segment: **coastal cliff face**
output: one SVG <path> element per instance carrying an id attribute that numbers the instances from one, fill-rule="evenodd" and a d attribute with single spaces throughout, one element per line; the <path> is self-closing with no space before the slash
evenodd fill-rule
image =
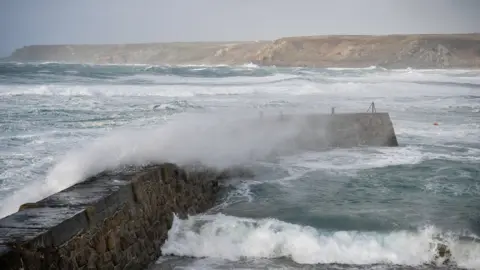
<path id="1" fill-rule="evenodd" d="M 17 50 L 6 60 L 17 61 L 43 61 L 106 64 L 219 64 L 226 64 L 247 63 L 254 59 L 258 50 L 262 49 L 266 43 L 256 42 L 230 43 L 195 43 L 163 43 L 141 44 L 109 45 L 37 45 L 27 46 Z"/>
<path id="2" fill-rule="evenodd" d="M 276 40 L 270 45 L 265 46 L 257 55 L 256 61 L 266 65 L 287 66 L 345 67 L 381 66 L 391 68 L 404 68 L 408 67 L 421 68 L 451 68 L 460 67 L 467 68 L 480 67 L 480 34 L 470 35 L 425 35 L 381 36 L 331 36 L 287 38 Z"/>
<path id="3" fill-rule="evenodd" d="M 183 64 L 221 64 L 238 65 L 250 62 L 261 65 L 319 67 L 357 67 L 380 66 L 387 68 L 480 68 L 480 34 L 466 34 L 444 35 L 402 35 L 380 36 L 320 36 L 283 38 L 272 41 L 236 42 L 172 43 L 131 44 L 121 45 L 39 45 L 27 46 L 17 50 L 6 60 L 15 61 L 49 61 L 104 64 L 168 64 L 172 65 Z"/>

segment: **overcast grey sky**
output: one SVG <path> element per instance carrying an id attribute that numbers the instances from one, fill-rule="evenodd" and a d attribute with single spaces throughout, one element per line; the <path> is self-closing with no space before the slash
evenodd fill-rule
<path id="1" fill-rule="evenodd" d="M 243 40 L 272 39 L 284 36 L 334 34 L 368 34 L 480 32 L 480 0 L 342 0 L 134 0 L 70 0 L 0 0 L 0 55 L 7 55 L 15 49 L 26 45 L 39 44 L 118 43 L 176 41 Z"/>

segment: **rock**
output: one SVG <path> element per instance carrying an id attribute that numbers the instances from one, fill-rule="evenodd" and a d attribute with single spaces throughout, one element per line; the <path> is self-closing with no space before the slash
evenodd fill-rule
<path id="1" fill-rule="evenodd" d="M 450 248 L 445 244 L 443 243 L 436 243 L 438 244 L 433 244 L 435 247 L 435 254 L 431 264 L 436 265 L 451 265 L 452 263 L 451 259 L 452 255 Z"/>
<path id="2" fill-rule="evenodd" d="M 23 210 L 32 208 L 36 208 L 38 207 L 37 203 L 25 203 L 20 206 L 18 211 L 22 211 Z"/>

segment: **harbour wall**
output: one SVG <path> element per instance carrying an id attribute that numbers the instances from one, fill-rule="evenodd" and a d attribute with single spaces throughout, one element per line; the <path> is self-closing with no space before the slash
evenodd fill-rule
<path id="1" fill-rule="evenodd" d="M 398 146 L 398 142 L 396 136 L 393 124 L 388 113 L 347 113 L 345 114 L 339 114 L 330 116 L 330 120 L 328 122 L 328 127 L 327 135 L 330 145 L 334 146 L 349 147 L 361 145 L 370 146 Z"/>
<path id="2" fill-rule="evenodd" d="M 310 150 L 318 150 L 327 147 L 340 147 L 345 148 L 361 146 L 392 147 L 398 146 L 398 143 L 393 124 L 388 113 L 378 112 L 360 113 L 304 114 L 285 115 L 275 116 L 276 121 L 281 121 L 286 126 L 293 125 L 297 131 L 296 136 L 288 143 L 292 144 L 296 144 L 298 148 L 310 148 Z M 262 115 L 260 119 L 266 123 L 273 120 L 271 116 Z"/>
<path id="3" fill-rule="evenodd" d="M 162 164 L 120 174 L 106 173 L 93 177 L 35 203 L 28 203 L 21 206 L 19 211 L 0 220 L 0 270 L 15 269 L 144 269 L 161 255 L 161 246 L 167 238 L 167 232 L 171 227 L 175 212 L 180 217 L 205 211 L 213 206 L 219 187 L 219 182 L 225 174 L 204 168 L 185 170 L 173 164 Z"/>
<path id="4" fill-rule="evenodd" d="M 167 234 L 172 225 L 174 213 L 181 217 L 205 211 L 213 206 L 219 189 L 219 181 L 232 176 L 231 172 L 219 172 L 204 168 L 181 168 L 173 164 L 167 163 L 148 167 L 125 170 L 120 173 L 106 172 L 86 180 L 37 202 L 23 204 L 18 211 L 0 220 L 0 269 L 144 269 L 161 255 L 161 246 L 167 238 Z M 334 114 L 291 115 L 263 116 L 257 119 L 258 127 L 269 128 L 271 123 L 283 125 L 294 125 L 298 132 L 292 141 L 283 143 L 313 146 L 343 147 L 368 146 L 398 146 L 393 124 L 388 113 L 350 113 Z M 235 174 L 240 175 L 245 172 L 239 171 Z"/>

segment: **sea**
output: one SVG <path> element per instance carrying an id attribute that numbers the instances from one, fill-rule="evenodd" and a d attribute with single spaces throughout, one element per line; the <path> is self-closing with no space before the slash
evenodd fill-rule
<path id="1" fill-rule="evenodd" d="M 242 166 L 253 173 L 251 177 L 234 178 L 222 183 L 222 191 L 215 206 L 206 213 L 174 220 L 160 258 L 151 269 L 480 269 L 480 70 L 433 70 L 368 68 L 285 68 L 248 64 L 237 66 L 203 66 L 99 65 L 59 63 L 28 63 L 0 62 L 0 217 L 13 213 L 23 203 L 36 201 L 104 170 L 164 161 L 186 164 L 197 162 L 220 169 Z M 335 113 L 366 112 L 373 101 L 377 112 L 389 112 L 400 147 L 367 147 L 315 149 L 311 147 L 296 147 L 290 140 L 298 131 L 294 125 L 276 125 L 260 128 L 248 121 L 264 115 L 278 116 L 309 113 L 328 114 L 335 107 Z M 444 243 L 452 253 L 449 266 L 433 262 L 437 243 Z"/>

